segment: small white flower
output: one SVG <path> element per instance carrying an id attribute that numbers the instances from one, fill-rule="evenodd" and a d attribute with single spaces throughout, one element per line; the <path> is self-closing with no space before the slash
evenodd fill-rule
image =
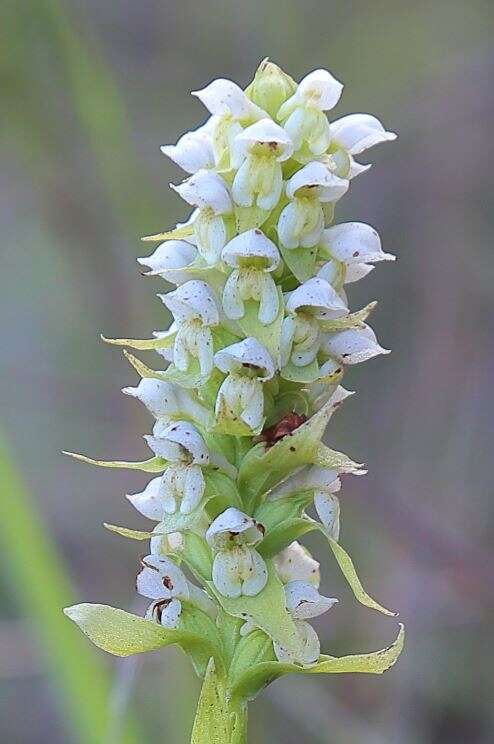
<path id="1" fill-rule="evenodd" d="M 277 118 L 281 121 L 291 138 L 296 152 L 294 156 L 301 162 L 306 162 L 325 153 L 331 141 L 331 137 L 329 123 L 324 112 L 334 107 L 341 96 L 343 85 L 338 81 L 326 70 L 315 70 L 304 78 L 300 83 L 294 95 L 285 102 L 278 111 Z"/>
<path id="2" fill-rule="evenodd" d="M 151 256 L 139 258 L 137 259 L 140 264 L 149 267 L 150 271 L 146 275 L 150 276 L 157 275 L 169 282 L 177 285 L 182 283 L 187 280 L 186 269 L 197 259 L 198 253 L 197 248 L 190 243 L 182 240 L 170 240 L 164 242 L 159 245 Z"/>
<path id="3" fill-rule="evenodd" d="M 157 456 L 161 457 L 170 462 L 179 463 L 196 464 L 202 466 L 208 466 L 210 461 L 209 452 L 202 437 L 193 425 L 184 421 L 177 421 L 168 425 L 162 432 L 160 437 L 145 436 L 145 438 L 151 448 Z"/>
<path id="4" fill-rule="evenodd" d="M 273 362 L 268 352 L 256 339 L 249 338 L 225 348 L 215 354 L 214 363 L 220 370 L 228 375 L 219 388 L 215 408 L 217 422 L 225 419 L 233 421 L 240 419 L 254 433 L 260 433 L 264 420 L 264 396 L 262 383 L 272 378 L 275 371 Z"/>
<path id="5" fill-rule="evenodd" d="M 178 328 L 175 338 L 173 356 L 174 365 L 180 370 L 185 371 L 189 368 L 189 357 L 198 358 L 202 375 L 207 377 L 211 373 L 213 365 L 213 341 L 210 327 L 219 325 L 219 313 L 214 294 L 208 284 L 199 280 L 190 280 L 179 287 L 175 290 L 164 295 L 158 295 L 163 302 L 172 313 Z"/>
<path id="6" fill-rule="evenodd" d="M 264 529 L 257 522 L 234 507 L 230 507 L 216 518 L 206 532 L 206 540 L 216 554 L 214 558 L 212 572 L 213 583 L 218 591 L 224 596 L 235 598 L 241 596 L 255 596 L 263 589 L 267 581 L 267 569 L 263 559 L 253 547 L 261 540 L 264 534 Z"/>
<path id="7" fill-rule="evenodd" d="M 269 380 L 274 376 L 275 368 L 272 359 L 265 347 L 253 338 L 247 338 L 242 341 L 231 345 L 217 352 L 214 357 L 214 363 L 222 372 L 227 373 L 238 372 L 249 376 L 253 376 L 260 381 L 265 381 Z"/>
<path id="8" fill-rule="evenodd" d="M 275 653 L 279 661 L 297 661 L 303 664 L 315 663 L 320 655 L 320 644 L 317 634 L 306 620 L 323 614 L 337 603 L 337 599 L 322 596 L 312 584 L 304 581 L 292 581 L 285 585 L 286 606 L 293 618 L 301 641 L 302 652 L 295 660 L 274 641 L 273 645 Z"/>
<path id="9" fill-rule="evenodd" d="M 215 608 L 213 603 L 202 590 L 189 582 L 179 567 L 167 557 L 151 554 L 142 559 L 143 568 L 137 577 L 137 591 L 143 596 L 154 600 L 145 616 L 169 628 L 176 628 L 182 611 L 182 601 L 189 601 L 207 614 L 214 615 Z"/>
<path id="10" fill-rule="evenodd" d="M 235 175 L 232 187 L 232 196 L 237 205 L 244 207 L 252 207 L 255 203 L 259 208 L 269 211 L 275 207 L 281 196 L 283 181 L 281 163 L 289 158 L 294 150 L 290 139 L 285 130 L 276 124 L 270 119 L 262 119 L 236 135 L 234 142 L 235 154 L 237 162 L 244 161 Z"/>
<path id="11" fill-rule="evenodd" d="M 214 152 L 212 138 L 212 131 L 216 124 L 215 117 L 211 117 L 206 123 L 195 130 L 184 134 L 175 145 L 165 145 L 160 148 L 163 153 L 185 171 L 192 174 L 202 169 L 212 168 L 215 163 Z"/>
<path id="12" fill-rule="evenodd" d="M 374 116 L 367 114 L 354 114 L 346 116 L 331 123 L 330 128 L 332 141 L 349 152 L 352 155 L 357 155 L 369 148 L 382 142 L 395 140 L 397 137 L 396 133 L 386 131 L 380 121 Z"/>
<path id="13" fill-rule="evenodd" d="M 195 401 L 189 393 L 175 384 L 151 378 L 143 378 L 136 387 L 124 387 L 122 392 L 141 401 L 161 425 L 168 425 L 170 420 L 190 417 L 207 426 L 209 418 L 209 412 Z"/>
<path id="14" fill-rule="evenodd" d="M 348 283 L 356 281 L 369 273 L 373 268 L 372 264 L 383 261 L 393 261 L 396 257 L 392 254 L 383 252 L 380 238 L 376 230 L 366 223 L 351 222 L 336 225 L 324 230 L 321 242 L 321 248 L 333 258 L 319 270 L 318 275 L 331 283 L 340 273 L 338 267 L 343 264 L 345 268 L 344 282 Z"/>
<path id="15" fill-rule="evenodd" d="M 226 184 L 218 174 L 207 170 L 200 170 L 179 185 L 169 184 L 186 201 L 198 209 L 193 222 L 194 238 L 199 252 L 209 265 L 213 265 L 218 262 L 222 249 L 226 243 L 227 233 L 224 217 L 230 214 L 233 209 L 231 198 Z"/>
<path id="16" fill-rule="evenodd" d="M 349 184 L 348 180 L 340 178 L 330 171 L 327 166 L 320 162 L 310 162 L 291 177 L 287 183 L 286 188 L 287 195 L 291 201 L 285 206 L 280 215 L 277 228 L 280 241 L 287 248 L 293 249 L 299 247 L 313 247 L 320 241 L 324 228 L 324 214 L 322 203 L 335 202 L 347 191 Z"/>
<path id="17" fill-rule="evenodd" d="M 271 241 L 258 229 L 252 229 L 233 238 L 225 247 L 222 252 L 222 260 L 234 269 L 226 281 L 223 292 L 223 308 L 225 313 L 230 319 L 237 320 L 243 317 L 245 313 L 244 301 L 251 299 L 259 302 L 258 320 L 264 325 L 268 325 L 274 321 L 278 314 L 279 308 L 279 297 L 275 282 L 269 273 L 278 268 L 281 262 L 280 254 L 275 244 Z"/>
<path id="18" fill-rule="evenodd" d="M 197 97 L 212 114 L 218 116 L 222 116 L 229 115 L 239 121 L 255 121 L 265 116 L 265 112 L 249 100 L 242 89 L 235 83 L 229 80 L 220 78 L 213 81 L 204 88 L 200 90 L 190 93 Z"/>
<path id="19" fill-rule="evenodd" d="M 339 332 L 325 335 L 322 340 L 321 345 L 321 351 L 325 354 L 329 355 L 338 362 L 347 365 L 352 365 L 364 362 L 378 355 L 391 353 L 390 351 L 383 348 L 378 342 L 374 331 L 366 324 L 365 328 L 353 329 L 349 329 Z"/>
<path id="20" fill-rule="evenodd" d="M 275 567 L 279 578 L 285 584 L 292 581 L 299 580 L 307 582 L 318 588 L 320 581 L 320 563 L 314 559 L 306 548 L 296 541 L 294 541 L 278 554 L 274 558 Z"/>
<path id="21" fill-rule="evenodd" d="M 128 494 L 126 497 L 135 508 L 140 513 L 147 518 L 158 522 L 162 520 L 164 515 L 164 509 L 162 485 L 162 475 L 154 478 L 148 483 L 143 491 L 135 494 Z"/>
<path id="22" fill-rule="evenodd" d="M 283 320 L 280 348 L 282 368 L 291 360 L 296 367 L 303 367 L 315 360 L 321 346 L 322 336 L 319 320 L 338 318 L 348 314 L 348 309 L 343 301 L 330 284 L 323 279 L 315 277 L 302 284 L 287 296 L 285 307 L 288 316 Z"/>

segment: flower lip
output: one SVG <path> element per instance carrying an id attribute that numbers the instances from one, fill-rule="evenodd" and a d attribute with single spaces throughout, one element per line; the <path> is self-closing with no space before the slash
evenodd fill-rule
<path id="1" fill-rule="evenodd" d="M 200 320 L 204 326 L 214 326 L 219 324 L 219 314 L 215 297 L 212 290 L 206 282 L 199 280 L 190 280 L 167 294 L 159 294 L 158 296 L 173 315 L 178 324 L 191 320 Z"/>
<path id="2" fill-rule="evenodd" d="M 232 201 L 227 187 L 221 176 L 209 170 L 201 169 L 178 185 L 170 184 L 170 187 L 175 191 L 188 203 L 201 209 L 211 209 L 217 215 L 226 214 L 232 211 Z"/>
<path id="3" fill-rule="evenodd" d="M 255 228 L 238 235 L 228 242 L 222 252 L 222 260 L 228 265 L 232 267 L 237 267 L 248 264 L 248 259 L 265 259 L 266 263 L 265 271 L 273 271 L 281 264 L 281 256 L 275 243 L 268 239 L 260 229 Z"/>
<path id="4" fill-rule="evenodd" d="M 275 372 L 275 368 L 271 357 L 265 347 L 258 342 L 255 338 L 249 337 L 248 338 L 224 348 L 217 352 L 214 357 L 214 363 L 223 373 L 236 372 L 240 372 L 244 369 L 248 369 L 259 372 L 258 379 L 261 381 L 266 381 L 272 378 Z"/>
<path id="5" fill-rule="evenodd" d="M 289 295 L 286 301 L 286 310 L 289 312 L 296 312 L 303 309 L 310 310 L 320 319 L 329 318 L 337 318 L 346 315 L 350 311 L 331 285 L 326 281 L 318 277 L 314 277 L 305 282 L 292 292 Z"/>
<path id="6" fill-rule="evenodd" d="M 196 248 L 191 244 L 183 240 L 170 240 L 159 244 L 153 254 L 147 257 L 138 258 L 137 261 L 142 265 L 149 267 L 150 271 L 146 275 L 158 275 L 164 272 L 171 271 L 184 268 L 191 264 L 197 257 L 198 253 Z"/>
<path id="7" fill-rule="evenodd" d="M 203 104 L 213 115 L 224 116 L 229 114 L 237 120 L 259 119 L 265 116 L 265 112 L 248 99 L 244 92 L 237 84 L 230 80 L 222 78 L 214 80 L 201 90 L 191 92 L 192 95 L 198 98 Z"/>
<path id="8" fill-rule="evenodd" d="M 287 196 L 291 199 L 296 198 L 298 189 L 317 189 L 317 196 L 321 202 L 335 201 L 345 194 L 349 186 L 348 180 L 340 178 L 330 171 L 323 163 L 316 161 L 312 161 L 305 165 L 292 176 L 287 183 L 286 188 Z"/>
<path id="9" fill-rule="evenodd" d="M 264 527 L 255 520 L 234 507 L 229 507 L 214 520 L 206 532 L 206 539 L 209 545 L 213 547 L 224 547 L 224 542 L 222 538 L 226 535 L 234 541 L 236 537 L 244 536 L 241 539 L 244 545 L 254 545 L 261 541 L 264 535 Z"/>
<path id="10" fill-rule="evenodd" d="M 277 161 L 282 162 L 290 158 L 293 152 L 293 145 L 291 139 L 285 130 L 274 122 L 269 118 L 265 118 L 256 122 L 240 132 L 235 138 L 235 143 L 238 148 L 239 153 L 246 156 L 250 148 L 258 144 L 266 145 L 276 158 Z"/>

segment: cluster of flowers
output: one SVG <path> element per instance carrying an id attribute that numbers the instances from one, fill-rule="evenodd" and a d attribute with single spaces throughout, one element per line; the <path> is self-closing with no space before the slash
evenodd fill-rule
<path id="1" fill-rule="evenodd" d="M 230 80 L 218 79 L 195 94 L 211 114 L 206 123 L 161 150 L 190 175 L 173 189 L 194 209 L 188 220 L 169 232 L 148 238 L 161 241 L 154 253 L 138 262 L 177 288 L 159 296 L 174 318 L 171 327 L 147 340 L 111 339 L 130 348 L 156 351 L 169 363 L 158 373 L 127 353 L 142 379 L 138 386 L 124 388 L 123 392 L 140 400 L 155 418 L 152 434 L 145 437 L 154 457 L 144 463 L 127 464 L 157 474 L 142 492 L 127 497 L 140 513 L 158 524 L 150 534 L 111 526 L 113 530 L 137 539 L 152 538 L 137 581 L 138 592 L 152 600 L 146 618 L 172 631 L 186 627 L 188 614 L 208 618 L 219 627 L 219 614 L 238 623 L 234 647 L 260 632 L 271 641 L 263 659 L 305 666 L 317 663 L 321 657 L 318 635 L 307 621 L 327 611 L 338 601 L 319 594 L 319 564 L 295 538 L 313 529 L 323 533 L 358 600 L 391 615 L 364 592 L 348 555 L 338 543 L 340 474 L 366 472 L 348 457 L 329 448 L 320 441 L 332 412 L 349 394 L 340 384 L 346 367 L 385 353 L 366 321 L 375 303 L 351 314 L 344 286 L 365 277 L 377 262 L 393 260 L 394 256 L 383 252 L 377 232 L 368 225 L 356 222 L 332 225 L 335 204 L 348 190 L 352 179 L 370 168 L 353 159 L 369 147 L 396 138 L 373 115 L 353 114 L 329 123 L 326 112 L 337 104 L 344 86 L 325 70 L 312 71 L 298 85 L 275 65 L 265 60 L 245 92 Z M 187 570 L 201 586 L 189 581 Z M 306 513 L 314 505 L 314 519 Z"/>

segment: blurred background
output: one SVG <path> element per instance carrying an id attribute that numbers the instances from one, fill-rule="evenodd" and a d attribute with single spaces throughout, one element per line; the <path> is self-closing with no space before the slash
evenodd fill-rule
<path id="1" fill-rule="evenodd" d="M 199 686 L 184 656 L 174 650 L 118 662 L 92 647 L 60 612 L 61 606 L 86 599 L 141 612 L 133 587 L 140 545 L 105 532 L 102 521 L 148 529 L 122 495 L 142 489 L 146 474 L 91 469 L 61 456 L 63 448 L 106 458 L 139 459 L 148 455 L 141 434 L 150 430 L 151 421 L 138 404 L 119 393 L 137 378 L 117 349 L 100 343 L 99 335 L 145 337 L 165 324 L 164 309 L 153 293 L 164 289 L 161 281 L 141 279 L 135 259 L 153 249 L 138 238 L 172 226 L 186 214 L 182 201 L 166 187 L 183 176 L 158 150 L 206 118 L 204 108 L 187 93 L 222 75 L 246 85 L 266 54 L 298 79 L 315 67 L 328 67 L 347 87 L 333 118 L 356 111 L 374 113 L 401 136 L 396 143 L 370 151 L 373 170 L 352 183 L 351 193 L 338 205 L 337 220 L 369 221 L 381 233 L 384 249 L 399 255 L 396 265 L 380 265 L 368 280 L 350 287 L 353 308 L 378 297 L 380 304 L 373 323 L 383 344 L 394 352 L 348 372 L 345 385 L 359 392 L 330 424 L 330 444 L 369 464 L 367 478 L 346 478 L 342 494 L 344 545 L 351 551 L 368 591 L 388 606 L 399 608 L 408 630 L 408 644 L 398 666 L 383 678 L 360 676 L 290 677 L 273 684 L 251 707 L 251 742 L 375 744 L 486 744 L 494 739 L 492 695 L 494 574 L 493 567 L 492 430 L 494 226 L 489 156 L 494 110 L 493 4 L 479 0 L 378 0 L 374 3 L 333 1 L 119 0 L 4 0 L 0 13 L 2 270 L 0 276 L 1 429 L 0 710 L 1 741 L 19 744 L 110 744 L 164 741 L 171 744 L 187 742 Z M 329 556 L 323 563 L 323 590 L 340 598 L 340 606 L 317 624 L 326 651 L 336 655 L 380 648 L 394 638 L 395 623 L 356 604 Z"/>

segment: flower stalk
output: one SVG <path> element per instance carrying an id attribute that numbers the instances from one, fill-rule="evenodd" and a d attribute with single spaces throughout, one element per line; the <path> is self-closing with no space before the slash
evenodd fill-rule
<path id="1" fill-rule="evenodd" d="M 177 644 L 189 655 L 196 673 L 204 680 L 192 734 L 192 744 L 241 744 L 247 740 L 247 706 L 268 683 L 288 673 L 382 673 L 395 663 L 403 647 L 403 625 L 389 648 L 371 653 L 336 657 L 322 654 L 319 638 L 310 621 L 334 607 L 339 600 L 319 594 L 320 564 L 299 541 L 315 530 L 329 549 L 358 602 L 389 617 L 397 616 L 365 592 L 351 557 L 339 542 L 342 476 L 364 474 L 363 466 L 322 442 L 329 419 L 350 393 L 341 384 L 347 367 L 386 353 L 367 321 L 376 302 L 351 313 L 345 287 L 369 274 L 376 263 L 395 259 L 383 251 L 378 234 L 371 226 L 356 222 L 334 224 L 335 205 L 349 189 L 352 179 L 368 169 L 353 158 L 373 145 L 396 138 L 375 117 L 357 113 L 330 123 L 326 112 L 336 105 L 344 87 L 326 70 L 315 70 L 298 83 L 266 59 L 245 92 L 230 80 L 217 79 L 195 94 L 211 113 L 206 123 L 161 150 L 189 175 L 172 189 L 194 209 L 185 223 L 146 239 L 160 242 L 152 254 L 139 260 L 150 274 L 176 286 L 159 297 L 173 316 L 172 325 L 148 339 L 104 339 L 110 343 L 160 355 L 162 370 L 153 369 L 127 351 L 123 352 L 142 380 L 122 391 L 145 405 L 155 422 L 145 439 L 153 455 L 144 462 L 97 461 L 78 454 L 77 459 L 104 467 L 128 467 L 154 475 L 141 492 L 127 496 L 138 512 L 155 524 L 147 531 L 106 524 L 108 529 L 130 539 L 149 541 L 149 554 L 142 559 L 136 590 L 151 601 L 144 618 L 102 605 L 80 604 L 65 610 L 95 644 L 118 657 Z"/>

